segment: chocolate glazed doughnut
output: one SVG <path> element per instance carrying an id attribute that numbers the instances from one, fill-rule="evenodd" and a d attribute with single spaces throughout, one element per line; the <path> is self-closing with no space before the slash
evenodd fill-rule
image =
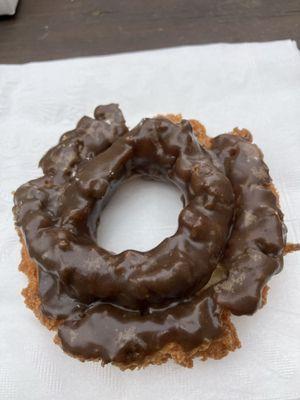
<path id="1" fill-rule="evenodd" d="M 65 351 L 83 360 L 98 360 L 115 363 L 123 368 L 140 366 L 164 361 L 170 356 L 185 365 L 191 365 L 192 356 L 220 358 L 240 345 L 229 319 L 229 311 L 237 315 L 251 314 L 261 307 L 264 289 L 269 278 L 281 269 L 286 231 L 271 180 L 261 152 L 252 142 L 251 134 L 225 134 L 210 140 L 209 146 L 203 147 L 197 139 L 195 123 L 184 120 L 175 122 L 163 117 L 142 120 L 134 129 L 128 130 L 123 116 L 117 105 L 98 106 L 95 112 L 95 119 L 85 117 L 80 120 L 75 130 L 68 132 L 61 137 L 58 145 L 49 150 L 39 163 L 45 175 L 22 186 L 16 191 L 14 211 L 16 224 L 24 239 L 27 253 L 38 269 L 40 311 L 46 318 L 57 322 L 58 330 L 57 341 Z M 129 250 L 116 254 L 99 247 L 96 241 L 96 231 L 100 220 L 101 212 L 118 186 L 132 175 L 146 175 L 153 179 L 173 182 L 183 193 L 183 208 L 180 214 L 177 232 L 147 252 Z M 223 271 L 222 278 L 214 283 L 219 271 Z"/>

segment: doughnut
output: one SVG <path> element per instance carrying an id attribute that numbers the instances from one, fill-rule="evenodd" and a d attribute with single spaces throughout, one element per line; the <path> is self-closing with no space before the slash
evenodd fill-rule
<path id="1" fill-rule="evenodd" d="M 266 303 L 267 281 L 282 269 L 286 240 L 286 231 L 276 192 L 260 149 L 253 143 L 251 134 L 246 130 L 235 129 L 230 133 L 211 138 L 206 135 L 204 127 L 196 120 L 185 120 L 178 116 L 170 115 L 144 119 L 132 130 L 127 127 L 122 113 L 116 103 L 97 107 L 92 118 L 84 116 L 78 123 L 75 129 L 62 135 L 58 143 L 43 156 L 39 164 L 43 171 L 43 177 L 32 180 L 18 188 L 14 195 L 14 214 L 16 227 L 23 245 L 23 256 L 20 269 L 28 275 L 30 285 L 23 292 L 26 303 L 47 327 L 56 331 L 55 341 L 67 353 L 83 361 L 90 360 L 112 363 L 123 369 L 143 367 L 150 364 L 159 364 L 172 358 L 181 365 L 191 367 L 195 357 L 220 359 L 241 345 L 229 315 L 251 315 Z M 183 206 L 178 219 L 178 228 L 175 234 L 164 239 L 159 245 L 148 251 L 127 250 L 117 254 L 100 247 L 97 242 L 97 228 L 101 222 L 101 213 L 117 188 L 132 176 L 145 176 L 175 185 L 182 193 Z"/>

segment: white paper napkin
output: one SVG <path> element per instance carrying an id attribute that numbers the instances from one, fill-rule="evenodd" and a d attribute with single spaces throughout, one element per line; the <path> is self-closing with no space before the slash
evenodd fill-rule
<path id="1" fill-rule="evenodd" d="M 15 12 L 18 2 L 18 0 L 0 0 L 0 15 L 13 15 Z"/>
<path id="2" fill-rule="evenodd" d="M 283 41 L 263 44 L 216 45 L 187 47 L 139 53 L 12 66 L 0 65 L 0 328 L 0 400 L 77 400 L 81 399 L 140 400 L 158 399 L 165 400 L 295 400 L 300 398 L 300 253 L 286 256 L 284 271 L 272 279 L 267 306 L 252 317 L 234 318 L 243 347 L 220 361 L 195 362 L 194 369 L 185 369 L 171 362 L 161 366 L 152 366 L 143 371 L 123 372 L 112 366 L 101 367 L 98 363 L 82 363 L 65 355 L 52 341 L 53 334 L 47 331 L 24 305 L 20 292 L 26 283 L 25 277 L 17 271 L 20 255 L 20 246 L 14 229 L 11 210 L 12 204 L 11 192 L 24 182 L 40 175 L 37 164 L 44 151 L 56 143 L 61 133 L 72 128 L 83 114 L 91 114 L 96 105 L 111 102 L 119 102 L 129 125 L 134 126 L 143 116 L 152 116 L 158 113 L 181 113 L 186 117 L 198 118 L 205 124 L 210 135 L 216 135 L 237 126 L 249 128 L 254 135 L 255 141 L 263 150 L 279 193 L 289 232 L 288 241 L 300 242 L 300 58 L 295 42 Z M 176 229 L 176 216 L 179 209 L 178 200 L 171 189 L 146 185 L 145 193 L 130 189 L 115 200 L 108 215 L 102 240 L 107 246 L 128 245 L 139 239 L 133 233 L 145 223 L 149 229 L 141 234 L 137 246 L 149 248 L 156 240 Z M 141 211 L 139 221 L 127 221 L 118 207 L 122 202 L 125 209 L 132 204 Z M 171 219 L 163 219 L 162 214 L 170 209 L 174 213 Z M 158 203 L 164 212 L 152 215 Z"/>

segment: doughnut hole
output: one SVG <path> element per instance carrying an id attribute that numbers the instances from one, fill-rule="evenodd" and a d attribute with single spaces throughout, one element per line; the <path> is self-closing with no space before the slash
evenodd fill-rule
<path id="1" fill-rule="evenodd" d="M 177 231 L 178 225 L 178 217 L 183 205 L 181 198 L 182 194 L 173 184 L 169 183 L 156 181 L 139 177 L 134 177 L 124 182 L 116 191 L 110 199 L 100 215 L 100 221 L 97 230 L 97 244 L 109 251 L 116 253 L 129 249 L 141 251 L 147 251 L 156 246 L 167 237 L 172 236 Z"/>

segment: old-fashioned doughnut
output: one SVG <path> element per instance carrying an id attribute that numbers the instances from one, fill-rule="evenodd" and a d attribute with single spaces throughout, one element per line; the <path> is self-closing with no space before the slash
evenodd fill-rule
<path id="1" fill-rule="evenodd" d="M 238 315 L 252 314 L 265 303 L 267 283 L 271 276 L 281 270 L 286 240 L 286 230 L 276 194 L 261 152 L 253 142 L 251 134 L 245 130 L 208 138 L 202 125 L 193 120 L 189 121 L 171 116 L 144 119 L 130 131 L 117 104 L 96 107 L 95 118 L 83 117 L 74 130 L 64 134 L 57 145 L 48 151 L 40 162 L 44 175 L 23 185 L 16 191 L 14 211 L 16 225 L 24 245 L 24 255 L 21 269 L 28 274 L 31 287 L 24 291 L 27 303 L 47 326 L 58 330 L 56 340 L 66 352 L 83 360 L 100 360 L 104 363 L 112 362 L 123 368 L 141 367 L 151 363 L 161 363 L 171 357 L 183 365 L 190 366 L 194 356 L 220 358 L 240 345 L 229 318 L 231 313 Z M 128 250 L 115 254 L 97 245 L 96 234 L 101 212 L 118 186 L 133 175 L 146 175 L 151 178 L 171 182 L 179 188 L 183 196 L 183 208 L 179 216 L 177 232 L 147 252 Z"/>

